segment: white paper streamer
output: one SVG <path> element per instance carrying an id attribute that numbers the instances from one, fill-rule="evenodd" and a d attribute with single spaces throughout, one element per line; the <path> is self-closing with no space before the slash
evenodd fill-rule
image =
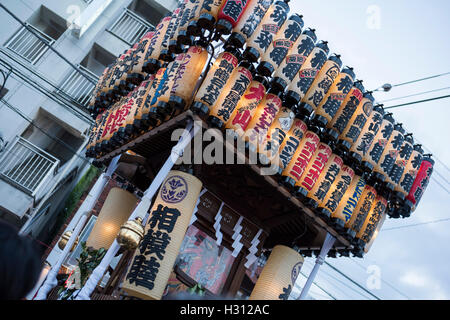
<path id="1" fill-rule="evenodd" d="M 197 201 L 195 208 L 190 221 L 189 226 L 193 224 L 197 219 L 196 213 L 198 212 L 198 205 L 200 204 L 200 200 L 203 195 L 208 191 L 205 187 L 200 193 L 200 194 Z"/>
<path id="2" fill-rule="evenodd" d="M 220 224 L 222 217 L 221 213 L 225 204 L 226 203 L 222 202 L 217 214 L 215 217 L 215 221 L 214 228 L 216 231 L 215 233 L 216 237 L 216 243 L 219 245 L 221 245 L 223 237 L 223 235 L 221 231 L 220 230 Z"/>
<path id="3" fill-rule="evenodd" d="M 259 238 L 263 230 L 261 229 L 260 228 L 257 234 L 256 234 L 251 243 L 251 247 L 249 248 L 249 252 L 250 252 L 246 257 L 247 260 L 245 264 L 245 268 L 249 268 L 257 259 L 256 254 L 258 251 L 257 245 L 258 246 L 260 241 Z"/>

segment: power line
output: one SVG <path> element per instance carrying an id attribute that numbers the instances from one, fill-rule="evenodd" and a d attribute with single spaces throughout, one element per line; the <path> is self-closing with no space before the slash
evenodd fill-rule
<path id="1" fill-rule="evenodd" d="M 415 101 L 407 103 L 396 105 L 383 108 L 385 109 L 389 109 L 398 108 L 404 106 L 405 106 L 422 103 L 432 101 L 448 98 L 450 97 L 450 95 L 444 95 L 446 96 L 442 96 L 428 99 L 417 101 Z"/>
<path id="2" fill-rule="evenodd" d="M 436 75 L 419 79 L 406 82 L 394 85 L 391 87 L 397 87 L 405 85 L 419 82 L 435 78 L 448 75 L 450 74 L 450 72 L 446 72 L 446 73 Z"/>
<path id="3" fill-rule="evenodd" d="M 314 281 L 313 282 L 314 286 L 315 285 L 321 290 L 334 300 L 337 300 L 334 296 L 320 286 Z M 308 275 L 307 277 L 303 272 L 300 271 L 300 274 L 304 276 L 307 280 L 308 279 Z"/>
<path id="4" fill-rule="evenodd" d="M 358 283 L 348 276 L 338 269 L 333 266 L 327 262 L 323 262 L 335 271 L 340 274 L 348 280 L 350 281 L 363 290 L 375 298 L 375 299 L 380 300 L 381 300 L 380 298 L 368 290 Z"/>
<path id="5" fill-rule="evenodd" d="M 322 273 L 326 275 L 332 279 L 338 282 L 347 288 L 351 290 L 361 296 L 367 299 L 367 300 L 371 300 L 369 299 L 371 298 L 365 295 L 364 294 L 353 287 L 349 285 L 337 278 L 332 276 L 332 275 L 328 273 L 323 270 L 321 270 L 321 274 Z"/>
<path id="6" fill-rule="evenodd" d="M 405 294 L 385 280 L 381 277 L 380 276 L 380 280 L 384 283 L 390 287 L 398 293 L 403 296 L 409 300 L 412 300 L 409 296 Z M 354 259 L 352 258 L 350 258 L 351 262 L 352 260 L 353 262 L 364 270 L 367 270 L 364 266 Z"/>
<path id="7" fill-rule="evenodd" d="M 407 228 L 415 227 L 424 225 L 437 223 L 442 222 L 450 221 L 450 218 L 444 218 L 446 219 L 442 219 L 431 221 L 414 224 L 406 225 L 404 226 L 394 227 L 380 230 L 383 231 L 387 231 L 396 230 L 400 229 Z"/>
<path id="8" fill-rule="evenodd" d="M 412 97 L 421 95 L 425 94 L 432 93 L 445 90 L 450 89 L 450 87 L 444 87 L 446 88 L 442 88 L 428 91 L 418 93 L 405 96 L 393 98 L 391 99 L 380 101 L 380 103 L 384 103 L 388 102 L 402 99 Z"/>
<path id="9" fill-rule="evenodd" d="M 435 182 L 445 191 L 450 194 L 450 191 L 443 186 L 436 178 L 432 176 L 431 179 Z"/>

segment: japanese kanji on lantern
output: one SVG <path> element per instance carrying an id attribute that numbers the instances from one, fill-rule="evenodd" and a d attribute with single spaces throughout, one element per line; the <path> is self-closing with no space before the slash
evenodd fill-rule
<path id="1" fill-rule="evenodd" d="M 233 31 L 228 39 L 234 45 L 238 48 L 242 48 L 245 44 L 247 40 L 251 37 L 257 27 L 265 15 L 270 6 L 273 2 L 273 0 L 251 0 L 248 5 L 237 24 L 234 26 Z"/>
<path id="2" fill-rule="evenodd" d="M 341 106 L 347 95 L 352 88 L 355 76 L 353 69 L 345 66 L 335 79 L 332 85 L 325 96 L 315 110 L 315 114 L 313 120 L 323 124 L 325 127 L 327 123 L 331 121 Z"/>
<path id="3" fill-rule="evenodd" d="M 299 147 L 289 163 L 284 170 L 282 174 L 282 181 L 288 188 L 293 189 L 302 176 L 305 171 L 308 164 L 314 155 L 320 142 L 320 129 L 315 126 L 309 126 L 308 130 L 305 134 L 301 142 Z"/>
<path id="4" fill-rule="evenodd" d="M 359 232 L 363 225 L 377 196 L 377 189 L 379 189 L 379 185 L 376 178 L 372 175 L 368 180 L 356 205 L 356 206 L 351 213 L 351 215 L 346 222 L 345 227 L 355 232 L 355 236 Z M 348 201 L 343 213 L 347 218 L 353 204 L 350 199 L 350 201 Z"/>
<path id="5" fill-rule="evenodd" d="M 135 85 L 139 85 L 145 78 L 147 74 L 143 69 L 143 66 L 145 62 L 145 56 L 151 45 L 151 40 L 154 35 L 153 31 L 145 34 L 139 42 L 137 47 L 132 54 L 131 62 L 128 68 L 125 72 L 127 75 L 126 81 L 131 83 Z"/>
<path id="6" fill-rule="evenodd" d="M 202 182 L 195 177 L 184 172 L 173 170 L 168 175 L 161 187 L 151 210 L 145 230 L 145 234 L 132 259 L 122 286 L 123 290 L 132 296 L 149 300 L 160 300 L 164 292 L 168 280 L 190 221 L 202 187 Z"/>
<path id="7" fill-rule="evenodd" d="M 338 136 L 334 130 L 327 130 L 320 133 L 321 142 L 318 145 L 316 150 L 313 156 L 309 162 L 304 172 L 300 178 L 295 184 L 296 190 L 296 194 L 303 198 L 307 196 L 308 192 L 311 191 L 314 186 L 317 182 L 320 175 L 324 169 L 329 159 L 332 154 L 332 148 Z M 312 202 L 306 201 L 307 205 L 308 205 L 315 209 L 316 202 L 314 201 Z"/>
<path id="8" fill-rule="evenodd" d="M 342 62 L 340 58 L 340 55 L 332 54 L 326 62 L 318 74 L 311 87 L 302 99 L 300 107 L 303 105 L 307 104 L 312 106 L 315 111 L 325 97 L 333 83 L 340 73 L 340 69 L 342 65 Z"/>
<path id="9" fill-rule="evenodd" d="M 259 149 L 260 160 L 262 156 L 264 159 L 263 163 L 269 164 L 278 160 L 276 157 L 278 156 L 280 147 L 286 137 L 294 122 L 295 114 L 288 108 L 282 106 L 274 120 L 268 130 L 267 135 L 267 139 Z"/>
<path id="10" fill-rule="evenodd" d="M 103 205 L 93 228 L 86 242 L 87 246 L 93 247 L 95 249 L 103 248 L 107 250 L 111 245 L 116 237 L 121 226 L 126 222 L 136 206 L 138 201 L 137 197 L 125 190 L 118 188 L 112 188 L 109 193 Z"/>
<path id="11" fill-rule="evenodd" d="M 243 136 L 248 125 L 255 114 L 258 106 L 261 102 L 265 96 L 267 91 L 268 86 L 268 82 L 266 78 L 259 76 L 255 76 L 252 81 L 249 85 L 245 93 L 243 94 L 225 126 L 228 130 L 227 129 L 227 133 L 229 132 L 235 136 Z"/>
<path id="12" fill-rule="evenodd" d="M 344 226 L 345 222 L 345 216 L 337 212 L 339 206 L 344 196 L 354 180 L 355 175 L 355 171 L 350 167 L 344 164 L 338 174 L 334 181 L 328 189 L 325 196 L 322 195 L 323 199 L 319 203 L 317 213 L 323 217 L 327 217 L 329 220 L 337 230 L 342 230 Z"/>
<path id="13" fill-rule="evenodd" d="M 224 0 L 204 0 L 201 7 L 198 18 L 197 23 L 199 27 L 207 30 L 212 31 L 215 24 L 218 18 L 218 14 Z"/>
<path id="14" fill-rule="evenodd" d="M 370 241 L 374 235 L 377 228 L 379 224 L 384 218 L 386 214 L 387 204 L 387 200 L 380 194 L 378 194 L 374 202 L 372 203 L 370 211 L 358 233 L 356 234 L 355 239 L 355 244 L 357 248 L 354 252 L 357 256 L 362 256 L 362 251 Z"/>
<path id="15" fill-rule="evenodd" d="M 184 6 L 178 28 L 173 37 L 177 42 L 175 49 L 174 49 L 176 53 L 180 53 L 184 51 L 184 46 L 191 46 L 194 40 L 194 36 L 189 34 L 187 29 L 189 23 L 191 19 L 195 17 L 195 12 L 200 5 L 199 0 L 187 0 Z"/>
<path id="16" fill-rule="evenodd" d="M 252 0 L 223 0 L 222 5 L 219 11 L 218 16 L 218 20 L 215 27 L 217 32 L 222 35 L 226 35 L 230 34 L 232 30 L 237 24 L 240 20 L 247 7 Z"/>
<path id="17" fill-rule="evenodd" d="M 161 20 L 161 22 L 157 25 L 149 45 L 145 58 L 145 62 L 142 69 L 146 72 L 151 74 L 156 72 L 161 66 L 161 62 L 159 60 L 161 52 L 161 45 L 165 37 L 168 28 L 171 21 L 171 15 L 168 15 Z"/>
<path id="18" fill-rule="evenodd" d="M 273 249 L 258 279 L 250 296 L 249 300 L 286 300 L 288 299 L 297 279 L 304 261 L 303 257 L 296 251 L 288 247 L 280 245 L 276 245 Z"/>
<path id="19" fill-rule="evenodd" d="M 202 39 L 201 40 L 196 41 L 195 45 L 189 48 L 185 55 L 183 60 L 178 68 L 173 84 L 170 90 L 170 96 L 169 103 L 175 111 L 175 116 L 187 108 L 190 104 L 198 82 L 203 71 L 207 63 L 208 55 L 206 48 L 208 43 Z"/>
<path id="20" fill-rule="evenodd" d="M 143 132 L 141 131 L 147 130 L 151 127 L 157 126 L 162 120 L 158 113 L 156 118 L 153 117 L 154 113 L 153 111 L 150 114 L 151 102 L 157 91 L 164 75 L 167 69 L 166 67 L 162 67 L 156 72 L 155 77 L 148 89 L 147 96 L 143 106 L 139 108 L 137 113 L 133 122 L 133 126 L 135 127 L 138 132 Z M 170 63 L 174 63 L 173 61 Z"/>
<path id="21" fill-rule="evenodd" d="M 282 26 L 273 38 L 273 40 L 267 50 L 261 58 L 261 62 L 258 67 L 257 70 L 259 74 L 270 77 L 273 73 L 280 65 L 285 58 L 294 43 L 300 36 L 304 23 L 301 16 L 297 14 L 292 14 L 289 18 Z"/>
<path id="22" fill-rule="evenodd" d="M 396 216 L 402 214 L 403 211 L 410 212 L 413 206 L 412 202 L 406 199 L 411 189 L 421 166 L 422 161 L 424 152 L 421 145 L 414 145 L 412 153 L 410 157 L 400 180 L 395 187 L 392 199 L 393 205 L 390 207 L 394 210 L 390 210 L 389 213 L 392 216 Z M 396 211 L 401 211 L 397 213 Z"/>
<path id="23" fill-rule="evenodd" d="M 366 185 L 366 179 L 362 176 L 356 174 L 353 178 L 351 183 L 347 189 L 345 193 L 339 202 L 336 210 L 331 216 L 332 221 L 340 228 L 343 221 L 345 229 L 339 231 L 345 230 L 350 237 L 354 236 L 355 232 L 349 229 L 349 222 L 356 207 L 362 195 Z M 336 219 L 340 220 L 342 221 L 337 221 Z"/>
<path id="24" fill-rule="evenodd" d="M 286 101 L 291 105 L 295 105 L 299 104 L 302 99 L 308 91 L 317 75 L 320 70 L 326 61 L 328 56 L 329 50 L 328 46 L 326 41 L 320 41 L 314 48 L 292 81 L 287 88 Z"/>
<path id="25" fill-rule="evenodd" d="M 307 28 L 303 32 L 297 40 L 293 44 L 286 57 L 275 71 L 271 85 L 279 89 L 284 91 L 287 86 L 291 83 L 313 50 L 317 39 L 316 35 L 313 29 Z"/>
<path id="26" fill-rule="evenodd" d="M 169 62 L 173 60 L 174 56 L 174 52 L 172 52 L 169 48 L 170 43 L 170 39 L 172 38 L 175 33 L 179 23 L 182 12 L 181 6 L 174 10 L 171 16 L 171 19 L 166 30 L 164 37 L 161 43 L 161 49 L 159 59 L 163 61 Z"/>
<path id="27" fill-rule="evenodd" d="M 339 137 L 339 140 L 349 142 L 351 146 L 354 144 L 360 135 L 362 130 L 371 114 L 373 110 L 374 99 L 370 92 L 366 92 L 357 107 L 355 111 L 351 116 L 349 121 L 343 120 L 343 121 L 348 123 L 343 130 Z M 350 158 L 355 164 L 359 164 L 362 160 L 360 155 L 355 152 L 350 152 Z M 340 147 L 343 147 L 345 150 L 345 144 L 340 142 Z M 343 105 L 344 108 L 349 106 Z M 339 115 L 339 109 L 338 112 Z"/>
<path id="28" fill-rule="evenodd" d="M 414 212 L 422 197 L 424 192 L 428 186 L 431 176 L 433 172 L 435 161 L 431 157 L 431 155 L 425 155 L 422 160 L 421 165 L 410 191 L 406 199 L 411 203 L 406 203 L 402 211 L 402 216 L 409 217 L 412 212 Z"/>
<path id="29" fill-rule="evenodd" d="M 375 137 L 380 129 L 383 119 L 384 113 L 384 109 L 379 105 L 375 106 L 371 115 L 361 131 L 357 140 L 353 144 L 350 149 L 350 151 L 353 155 L 353 159 L 355 157 L 354 154 L 358 154 L 361 160 L 367 160 L 367 154 L 373 142 Z M 362 169 L 366 172 L 372 172 L 373 166 L 367 161 L 362 163 Z"/>
<path id="30" fill-rule="evenodd" d="M 278 169 L 277 171 L 278 179 L 281 179 L 283 172 L 291 161 L 296 152 L 300 146 L 302 140 L 308 128 L 305 122 L 305 118 L 303 118 L 296 116 L 291 127 L 279 149 L 278 157 Z"/>
<path id="31" fill-rule="evenodd" d="M 191 107 L 191 110 L 203 118 L 209 115 L 211 109 L 217 101 L 220 95 L 228 81 L 231 75 L 237 66 L 239 61 L 240 52 L 232 46 L 226 46 L 223 52 L 219 54 L 219 55 L 209 70 L 207 74 L 194 98 L 194 101 Z"/>
<path id="32" fill-rule="evenodd" d="M 267 138 L 267 133 L 282 105 L 282 101 L 280 97 L 283 93 L 271 88 L 258 106 L 256 111 L 250 122 L 247 127 L 244 135 L 244 139 L 246 142 L 246 147 L 253 151 L 258 151 L 260 145 L 263 145 Z"/>
<path id="33" fill-rule="evenodd" d="M 242 61 L 238 66 L 231 74 L 225 86 L 222 90 L 216 102 L 209 111 L 209 115 L 207 119 L 208 123 L 214 127 L 221 129 L 224 127 L 225 123 L 229 121 L 240 99 L 244 94 L 253 79 L 255 69 L 253 65 L 247 61 Z"/>
<path id="34" fill-rule="evenodd" d="M 247 42 L 247 46 L 243 54 L 245 58 L 252 62 L 255 62 L 262 57 L 269 48 L 274 38 L 274 37 L 286 21 L 290 9 L 288 3 L 281 1 L 275 1 L 269 8 L 261 22 L 248 40 Z"/>

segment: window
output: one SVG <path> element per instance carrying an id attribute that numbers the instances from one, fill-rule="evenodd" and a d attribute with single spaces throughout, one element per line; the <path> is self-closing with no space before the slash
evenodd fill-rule
<path id="1" fill-rule="evenodd" d="M 38 10 L 26 21 L 25 26 L 20 27 L 18 31 L 5 43 L 5 47 L 6 47 L 34 65 L 45 53 L 48 49 L 48 45 L 52 45 L 65 31 L 67 27 L 64 19 L 60 17 L 43 6 Z"/>
<path id="2" fill-rule="evenodd" d="M 74 266 L 79 264 L 76 260 L 79 256 L 80 255 L 82 250 L 81 243 L 86 241 L 88 238 L 94 226 L 97 219 L 97 216 L 92 215 L 86 224 L 79 236 L 79 240 L 78 244 L 72 253 L 66 261 L 65 265 L 70 265 Z"/>

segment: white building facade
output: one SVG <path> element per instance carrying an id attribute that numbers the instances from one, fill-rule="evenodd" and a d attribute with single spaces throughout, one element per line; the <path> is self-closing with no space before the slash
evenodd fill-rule
<path id="1" fill-rule="evenodd" d="M 53 228 L 58 215 L 64 208 L 65 199 L 90 165 L 84 155 L 88 132 L 93 122 L 86 108 L 90 94 L 98 78 L 106 66 L 114 61 L 116 57 L 131 46 L 156 25 L 164 14 L 178 6 L 175 0 L 2 0 L 0 10 L 0 85 L 5 84 L 0 96 L 0 219 L 16 225 L 26 234 L 37 237 Z"/>

